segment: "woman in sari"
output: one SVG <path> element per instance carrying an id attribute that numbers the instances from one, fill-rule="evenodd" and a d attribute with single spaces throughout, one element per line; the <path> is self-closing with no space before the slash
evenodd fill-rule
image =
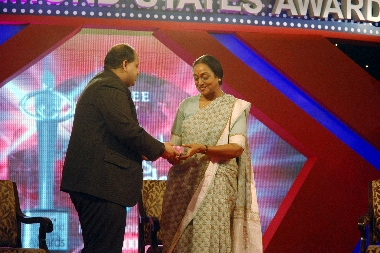
<path id="1" fill-rule="evenodd" d="M 224 93 L 220 87 L 223 76 L 223 70 L 219 62 L 215 57 L 208 55 L 203 55 L 193 63 L 193 75 L 196 86 L 200 94 L 186 99 L 180 104 L 172 129 L 171 142 L 175 145 L 184 147 L 184 152 L 179 158 L 168 160 L 172 165 L 168 175 L 167 186 L 164 197 L 162 216 L 162 236 L 165 253 L 232 253 L 262 253 L 262 236 L 253 174 L 251 164 L 251 156 L 246 135 L 247 121 L 250 108 L 250 103 Z"/>

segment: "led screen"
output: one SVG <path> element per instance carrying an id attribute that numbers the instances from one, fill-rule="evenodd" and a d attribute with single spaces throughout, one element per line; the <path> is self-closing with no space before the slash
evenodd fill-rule
<path id="1" fill-rule="evenodd" d="M 69 252 L 79 252 L 82 246 L 80 225 L 75 211 L 67 194 L 59 191 L 61 172 L 67 146 L 70 136 L 76 101 L 89 80 L 103 68 L 103 60 L 109 48 L 118 43 L 128 43 L 136 49 L 140 59 L 139 74 L 135 86 L 131 87 L 133 98 L 136 105 L 140 125 L 156 138 L 162 141 L 169 141 L 171 126 L 179 103 L 186 97 L 197 94 L 191 72 L 191 67 L 152 36 L 151 32 L 113 30 L 83 29 L 82 31 L 8 83 L 0 88 L 0 174 L 2 179 L 11 179 L 17 183 L 22 207 L 26 214 L 50 217 L 54 224 L 54 232 L 48 235 L 48 246 L 52 251 Z M 307 159 L 254 117 L 250 114 L 248 134 L 251 150 L 263 233 L 265 231 L 294 180 Z M 137 207 L 128 208 L 127 220 L 123 252 L 137 252 Z M 171 165 L 165 160 L 159 158 L 156 162 L 143 162 L 144 179 L 165 179 Z M 25 246 L 37 246 L 37 241 L 31 240 L 34 227 L 29 225 L 24 228 L 24 242 Z"/>

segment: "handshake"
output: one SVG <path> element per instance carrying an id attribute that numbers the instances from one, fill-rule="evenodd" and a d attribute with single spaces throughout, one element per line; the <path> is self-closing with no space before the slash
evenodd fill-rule
<path id="1" fill-rule="evenodd" d="M 170 163 L 175 164 L 173 162 L 174 162 L 178 163 L 180 159 L 183 155 L 183 147 L 179 146 L 175 146 L 173 143 L 169 142 L 165 142 L 164 144 L 165 146 L 165 150 L 161 157 L 168 160 Z"/>
<path id="2" fill-rule="evenodd" d="M 176 146 L 172 143 L 168 142 L 170 143 L 164 143 L 165 145 L 165 151 L 162 157 L 168 160 L 168 162 L 172 164 L 173 165 L 178 164 L 181 160 L 185 160 L 197 153 L 200 153 L 205 154 L 208 150 L 208 146 L 196 143 L 186 144 L 182 144 L 182 146 Z M 171 153 L 166 157 L 164 157 L 166 150 L 167 146 Z M 184 152 L 186 147 L 187 148 L 186 153 Z"/>
<path id="3" fill-rule="evenodd" d="M 175 146 L 173 143 L 169 142 L 164 142 L 164 147 L 165 149 L 161 157 L 168 160 L 168 162 L 174 165 L 179 163 L 181 160 L 185 160 L 197 153 L 201 153 L 204 154 L 208 151 L 208 147 L 205 145 L 200 144 L 196 143 L 186 144 L 182 144 L 182 146 Z M 144 156 L 142 156 L 143 160 L 148 160 L 148 158 Z M 187 148 L 187 152 L 185 153 L 183 148 Z M 155 161 L 158 157 L 154 159 Z"/>

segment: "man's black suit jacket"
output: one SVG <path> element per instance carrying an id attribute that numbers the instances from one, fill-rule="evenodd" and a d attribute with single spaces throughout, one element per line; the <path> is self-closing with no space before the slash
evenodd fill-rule
<path id="1" fill-rule="evenodd" d="M 94 77 L 89 83 L 81 95 L 77 103 L 75 113 L 72 131 L 67 151 L 62 174 L 61 190 L 67 192 L 73 191 L 89 194 L 125 206 L 132 206 L 136 204 L 141 192 L 143 175 L 142 170 L 142 154 L 150 160 L 154 160 L 164 152 L 164 145 L 145 131 L 138 123 L 135 107 L 131 97 L 131 93 L 125 84 L 111 70 L 104 70 Z"/>

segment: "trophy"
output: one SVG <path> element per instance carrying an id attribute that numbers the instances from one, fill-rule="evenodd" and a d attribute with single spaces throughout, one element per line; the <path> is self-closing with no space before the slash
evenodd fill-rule
<path id="1" fill-rule="evenodd" d="M 38 183 L 38 197 L 37 206 L 25 211 L 25 215 L 36 216 L 43 216 L 48 217 L 52 220 L 54 229 L 52 233 L 47 234 L 47 245 L 50 250 L 59 251 L 65 251 L 68 249 L 69 225 L 69 213 L 65 210 L 60 210 L 54 207 L 54 186 L 55 182 L 54 171 L 56 155 L 57 137 L 58 124 L 68 119 L 74 115 L 75 104 L 60 92 L 54 91 L 54 75 L 49 71 L 45 71 L 42 77 L 42 89 L 28 94 L 23 97 L 20 102 L 20 110 L 25 114 L 35 119 L 37 131 L 37 146 L 36 157 L 38 170 L 31 168 L 27 171 L 32 170 L 37 172 Z M 22 242 L 24 246 L 38 248 L 38 241 L 31 241 L 29 234 L 38 229 L 37 225 L 24 225 L 23 232 L 24 241 Z M 33 164 L 22 165 L 25 167 L 33 166 Z M 37 190 L 37 189 L 27 189 L 28 192 Z M 34 182 L 29 182 L 28 185 L 32 184 L 36 186 Z"/>

